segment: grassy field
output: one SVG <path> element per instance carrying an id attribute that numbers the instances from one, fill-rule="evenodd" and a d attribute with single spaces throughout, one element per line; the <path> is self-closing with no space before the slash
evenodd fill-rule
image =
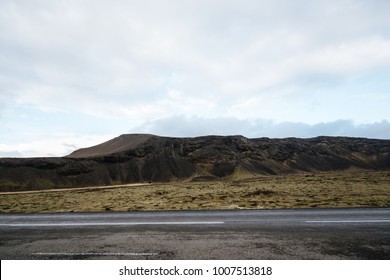
<path id="1" fill-rule="evenodd" d="M 187 210 L 226 209 L 261 209 L 284 208 L 337 207 L 390 207 L 390 172 L 356 171 L 330 172 L 301 174 L 278 176 L 268 176 L 230 181 L 189 182 L 154 184 L 107 189 L 89 189 L 67 190 L 54 192 L 46 191 L 34 193 L 0 194 L 0 213 L 7 213 L 62 212 L 113 211 Z"/>

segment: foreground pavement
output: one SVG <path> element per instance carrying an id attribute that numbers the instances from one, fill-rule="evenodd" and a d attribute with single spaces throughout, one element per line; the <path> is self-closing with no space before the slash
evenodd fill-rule
<path id="1" fill-rule="evenodd" d="M 223 259 L 390 259 L 390 208 L 353 208 L 351 209 L 303 209 L 271 210 L 207 211 L 170 211 L 158 212 L 84 213 L 22 214 L 0 214 L 0 259 L 7 259 Z"/>

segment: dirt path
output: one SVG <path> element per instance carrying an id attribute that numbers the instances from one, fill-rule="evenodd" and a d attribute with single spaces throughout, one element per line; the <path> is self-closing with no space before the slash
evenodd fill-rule
<path id="1" fill-rule="evenodd" d="M 24 194 L 40 193 L 55 192 L 72 191 L 87 190 L 112 189 L 119 188 L 136 187 L 140 186 L 151 185 L 148 183 L 134 183 L 130 184 L 122 184 L 118 185 L 100 186 L 83 187 L 71 188 L 64 188 L 56 189 L 38 190 L 24 191 L 6 192 L 0 192 L 0 195 Z"/>

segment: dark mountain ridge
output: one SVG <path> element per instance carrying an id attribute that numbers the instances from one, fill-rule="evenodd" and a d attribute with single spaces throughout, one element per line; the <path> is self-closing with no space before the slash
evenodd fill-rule
<path id="1" fill-rule="evenodd" d="M 292 138 L 278 139 L 261 138 L 249 139 L 242 136 L 207 136 L 188 138 L 163 137 L 146 134 L 126 134 L 92 147 L 78 150 L 65 157 L 59 158 L 0 158 L 0 191 L 9 191 L 118 184 L 138 182 L 162 182 L 188 180 L 234 179 L 252 176 L 286 174 L 290 173 L 341 170 L 355 168 L 373 170 L 390 170 L 390 140 L 340 137 L 319 137 L 307 139 Z"/>

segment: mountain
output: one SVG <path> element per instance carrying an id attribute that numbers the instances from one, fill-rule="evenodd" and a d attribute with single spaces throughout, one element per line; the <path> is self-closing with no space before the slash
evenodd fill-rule
<path id="1" fill-rule="evenodd" d="M 390 170 L 390 140 L 340 137 L 319 137 L 307 139 L 290 138 L 280 139 L 259 138 L 249 139 L 242 136 L 208 136 L 189 138 L 175 138 L 144 134 L 126 134 L 95 146 L 78 150 L 65 157 L 59 158 L 0 158 L 0 191 L 8 191 L 119 184 L 138 182 L 162 182 L 186 180 L 198 181 L 202 180 L 235 179 L 252 176 L 338 170 L 347 170 L 353 168 L 376 170 Z"/>
<path id="2" fill-rule="evenodd" d="M 147 134 L 125 134 L 103 143 L 92 147 L 78 150 L 69 155 L 68 157 L 73 158 L 84 158 L 97 157 L 105 155 L 109 155 L 118 153 L 122 153 L 127 151 L 136 149 L 139 146 L 151 139 L 157 140 L 158 136 Z"/>

